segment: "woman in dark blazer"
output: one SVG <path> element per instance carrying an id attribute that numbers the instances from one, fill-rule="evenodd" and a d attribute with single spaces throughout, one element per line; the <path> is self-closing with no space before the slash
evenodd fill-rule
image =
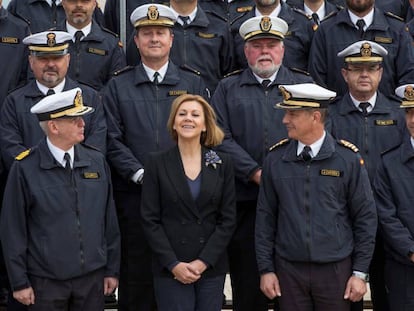
<path id="1" fill-rule="evenodd" d="M 234 174 L 230 157 L 225 154 L 213 151 L 211 147 L 221 143 L 224 134 L 216 124 L 214 111 L 201 96 L 185 94 L 180 96 L 173 102 L 167 126 L 177 145 L 166 151 L 152 154 L 146 163 L 141 208 L 143 227 L 153 252 L 153 267 L 155 294 L 159 311 L 221 311 L 223 290 L 227 264 L 226 248 L 235 229 L 236 221 Z"/>

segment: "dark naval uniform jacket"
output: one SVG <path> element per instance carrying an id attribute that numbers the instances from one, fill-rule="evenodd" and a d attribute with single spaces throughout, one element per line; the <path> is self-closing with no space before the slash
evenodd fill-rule
<path id="1" fill-rule="evenodd" d="M 312 18 L 303 11 L 298 9 L 293 9 L 288 5 L 282 1 L 281 6 L 281 10 L 278 17 L 284 20 L 288 25 L 288 31 L 284 38 L 285 51 L 283 61 L 284 65 L 290 68 L 295 68 L 307 71 L 308 67 L 308 58 L 314 32 Z M 235 46 L 236 56 L 236 68 L 246 68 L 248 64 L 244 52 L 244 40 L 239 33 L 239 29 L 243 22 L 250 18 L 255 17 L 255 6 L 253 9 L 245 14 L 231 25 L 231 30 Z"/>
<path id="2" fill-rule="evenodd" d="M 410 261 L 409 254 L 414 252 L 414 213 L 413 206 L 412 187 L 414 180 L 414 151 L 410 137 L 407 136 L 401 145 L 383 154 L 379 165 L 376 177 L 373 184 L 374 191 L 378 212 L 379 220 L 385 243 L 385 248 L 389 256 L 394 260 L 402 264 L 413 266 L 413 263 Z"/>
<path id="3" fill-rule="evenodd" d="M 275 271 L 275 256 L 279 256 L 287 261 L 321 263 L 337 262 L 351 256 L 353 270 L 367 273 L 374 247 L 377 223 L 377 214 L 368 176 L 360 156 L 354 146 L 350 148 L 337 141 L 327 132 L 319 153 L 307 163 L 297 155 L 297 141 L 287 139 L 269 153 L 264 164 L 257 207 L 255 236 L 257 260 L 260 274 Z"/>
<path id="4" fill-rule="evenodd" d="M 31 107 L 45 97 L 38 87 L 35 80 L 31 80 L 28 84 L 10 93 L 5 100 L 0 115 L 0 150 L 7 170 L 9 170 L 16 156 L 25 150 L 34 146 L 43 138 L 45 134 L 39 125 L 39 121 L 36 116 L 30 112 Z M 84 134 L 86 143 L 99 149 L 104 153 L 106 149 L 106 138 L 107 132 L 106 121 L 103 108 L 100 97 L 96 91 L 90 87 L 81 84 L 66 77 L 64 91 L 79 87 L 82 89 L 82 95 L 84 104 L 95 108 L 95 112 L 84 116 L 85 124 L 85 130 Z"/>
<path id="5" fill-rule="evenodd" d="M 29 23 L 31 33 L 36 33 L 56 28 L 59 22 L 66 19 L 66 15 L 63 7 L 61 3 L 56 6 L 56 11 L 54 12 L 51 6 L 44 0 L 11 0 L 7 8 L 10 13 L 23 19 Z M 99 24 L 103 24 L 103 14 L 100 8 L 97 5 L 93 17 Z"/>
<path id="6" fill-rule="evenodd" d="M 66 280 L 78 277 L 99 269 L 104 269 L 105 276 L 117 277 L 119 273 L 120 255 L 120 237 L 113 198 L 110 171 L 103 154 L 93 148 L 81 145 L 75 145 L 75 153 L 72 174 L 68 173 L 55 159 L 50 151 L 44 138 L 39 145 L 26 152 L 26 156 L 21 156 L 12 166 L 5 192 L 3 204 L 0 230 L 7 269 L 13 291 L 30 287 L 30 275 L 56 280 Z"/>
<path id="7" fill-rule="evenodd" d="M 108 114 L 108 158 L 111 165 L 122 179 L 114 183 L 115 188 L 128 189 L 136 193 L 136 186 L 130 184 L 130 179 L 139 169 L 144 168 L 148 153 L 166 149 L 174 145 L 166 127 L 172 101 L 182 94 L 198 94 L 207 98 L 205 85 L 200 77 L 192 72 L 180 69 L 170 61 L 164 79 L 157 85 L 149 80 L 142 64 L 123 72 L 108 82 L 107 86 L 103 89 L 104 104 Z"/>
<path id="8" fill-rule="evenodd" d="M 238 19 L 242 17 L 248 12 L 252 11 L 255 3 L 254 0 L 234 0 L 230 2 L 228 1 L 206 0 L 199 0 L 198 3 L 203 9 L 206 12 L 213 12 L 218 15 L 223 19 L 226 20 L 229 26 L 233 25 Z"/>
<path id="9" fill-rule="evenodd" d="M 338 139 L 344 139 L 354 144 L 358 147 L 360 153 L 365 162 L 365 167 L 372 182 L 376 172 L 377 165 L 380 161 L 380 157 L 381 153 L 401 143 L 404 135 L 408 135 L 406 129 L 404 111 L 399 108 L 400 102 L 390 98 L 385 97 L 382 93 L 378 92 L 376 102 L 372 111 L 365 117 L 356 107 L 352 101 L 348 92 L 343 98 L 336 101 L 329 106 L 329 118 L 332 126 L 331 130 L 331 134 Z"/>
<path id="10" fill-rule="evenodd" d="M 1 7 L 0 10 L 0 60 L 0 71 L 2 74 L 0 86 L 0 108 L 9 90 L 16 88 L 20 83 L 25 81 L 27 77 L 28 63 L 28 51 L 26 47 L 22 42 L 23 38 L 29 35 L 29 31 L 28 24 L 22 20 L 10 14 L 5 8 Z"/>
<path id="11" fill-rule="evenodd" d="M 232 156 L 235 168 L 237 199 L 241 201 L 256 200 L 258 192 L 258 185 L 249 182 L 249 178 L 262 165 L 269 148 L 287 135 L 286 129 L 282 122 L 284 112 L 280 109 L 275 109 L 275 104 L 282 101 L 283 97 L 279 90 L 278 85 L 312 82 L 310 77 L 300 73 L 293 72 L 282 65 L 277 73 L 276 80 L 265 89 L 257 80 L 249 68 L 240 73 L 228 77 L 222 80 L 212 98 L 211 103 L 216 112 L 218 122 L 225 134 L 224 142 L 218 148 Z"/>
<path id="12" fill-rule="evenodd" d="M 214 167 L 205 163 L 205 155 L 210 149 L 202 147 L 201 187 L 199 197 L 195 201 L 187 184 L 187 180 L 178 148 L 176 146 L 168 150 L 150 155 L 147 163 L 143 185 L 141 211 L 144 231 L 154 254 L 153 267 L 154 275 L 172 277 L 173 275 L 169 270 L 170 265 L 178 261 L 189 262 L 199 258 L 208 265 L 208 269 L 203 273 L 203 278 L 227 273 L 227 254 L 226 249 L 236 225 L 236 217 L 234 176 L 231 158 L 227 154 L 217 153 L 223 162 Z"/>
<path id="13" fill-rule="evenodd" d="M 315 35 L 313 40 L 309 58 L 309 71 L 316 83 L 335 91 L 340 95 L 347 93 L 347 86 L 341 74 L 341 69 L 343 65 L 343 59 L 337 56 L 337 53 L 356 41 L 365 40 L 369 40 L 377 43 L 381 45 L 388 51 L 388 55 L 384 57 L 383 62 L 384 69 L 379 89 L 385 96 L 392 96 L 397 85 L 402 85 L 414 80 L 414 54 L 412 50 L 412 40 L 403 22 L 395 16 L 375 8 L 374 11 L 373 22 L 364 33 L 363 38 L 359 37 L 358 30 L 352 22 L 349 16 L 348 10 L 341 10 L 336 14 L 322 22 Z"/>
<path id="14" fill-rule="evenodd" d="M 69 51 L 70 55 L 70 60 L 68 72 L 68 76 L 77 81 L 91 86 L 97 90 L 101 89 L 113 75 L 114 72 L 123 68 L 126 66 L 126 57 L 118 37 L 113 33 L 103 28 L 93 21 L 91 27 L 91 32 L 80 41 L 80 45 L 78 48 L 73 41 L 70 41 Z M 65 22 L 60 25 L 60 29 L 67 31 Z"/>

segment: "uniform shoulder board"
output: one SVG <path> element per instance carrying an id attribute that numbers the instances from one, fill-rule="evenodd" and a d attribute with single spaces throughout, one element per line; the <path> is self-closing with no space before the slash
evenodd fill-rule
<path id="1" fill-rule="evenodd" d="M 244 70 L 245 69 L 237 69 L 239 70 L 235 70 L 231 72 L 226 74 L 225 76 L 224 74 L 224 78 L 235 75 L 242 73 Z"/>
<path id="2" fill-rule="evenodd" d="M 117 76 L 121 74 L 129 71 L 135 68 L 134 66 L 127 66 L 123 68 L 118 70 L 113 73 L 114 76 Z"/>
<path id="3" fill-rule="evenodd" d="M 24 151 L 20 153 L 20 154 L 15 157 L 15 160 L 19 161 L 23 159 L 29 155 L 31 150 L 32 149 L 28 149 Z"/>
<path id="4" fill-rule="evenodd" d="M 299 68 L 293 67 L 289 67 L 290 70 L 295 72 L 300 73 L 305 75 L 310 76 L 310 73 L 305 70 Z"/>
<path id="5" fill-rule="evenodd" d="M 295 7 L 292 7 L 292 10 L 304 16 L 309 20 L 313 19 L 312 18 L 312 16 L 308 14 L 303 10 Z"/>
<path id="6" fill-rule="evenodd" d="M 180 68 L 184 70 L 189 71 L 197 75 L 201 75 L 201 72 L 185 64 L 183 65 L 181 65 Z"/>
<path id="7" fill-rule="evenodd" d="M 340 144 L 350 149 L 354 152 L 357 153 L 359 150 L 354 144 L 345 140 L 342 139 L 338 141 Z"/>
<path id="8" fill-rule="evenodd" d="M 102 153 L 101 149 L 99 149 L 99 148 L 84 142 L 79 143 L 86 148 L 101 152 Z"/>
<path id="9" fill-rule="evenodd" d="M 389 12 L 384 12 L 385 15 L 391 17 L 400 21 L 404 22 L 404 18 L 401 17 L 393 13 L 388 11 Z"/>
<path id="10" fill-rule="evenodd" d="M 399 148 L 401 146 L 400 144 L 396 144 L 396 145 L 381 152 L 381 156 L 387 153 Z"/>
<path id="11" fill-rule="evenodd" d="M 228 21 L 225 17 L 221 16 L 214 11 L 210 10 L 205 10 L 204 12 L 207 14 L 213 15 L 215 17 L 227 23 Z"/>
<path id="12" fill-rule="evenodd" d="M 109 33 L 118 38 L 119 36 L 118 34 L 110 30 L 109 29 L 102 26 L 101 27 L 104 32 L 105 32 Z"/>
<path id="13" fill-rule="evenodd" d="M 289 143 L 289 139 L 288 138 L 284 138 L 286 139 L 283 139 L 275 144 L 269 148 L 269 152 L 272 151 L 280 146 L 281 146 L 287 143 L 288 141 Z"/>
<path id="14" fill-rule="evenodd" d="M 324 22 L 329 19 L 337 15 L 339 11 L 334 11 L 330 13 L 324 17 L 321 21 L 321 23 Z"/>

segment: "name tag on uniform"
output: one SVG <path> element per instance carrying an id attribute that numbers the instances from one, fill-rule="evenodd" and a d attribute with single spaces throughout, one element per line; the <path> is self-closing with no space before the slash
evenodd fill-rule
<path id="1" fill-rule="evenodd" d="M 393 41 L 393 39 L 392 38 L 384 37 L 375 37 L 374 40 L 375 42 L 382 43 L 392 43 Z"/>
<path id="2" fill-rule="evenodd" d="M 86 179 L 99 179 L 99 173 L 97 172 L 84 172 L 83 174 L 83 178 Z"/>
<path id="3" fill-rule="evenodd" d="M 211 33 L 206 33 L 198 32 L 198 34 L 197 35 L 201 38 L 207 39 L 211 39 L 216 37 L 216 34 L 213 33 L 209 34 Z"/>
<path id="4" fill-rule="evenodd" d="M 323 176 L 340 177 L 344 176 L 343 175 L 343 172 L 338 170 L 328 169 L 321 169 L 320 171 L 320 175 Z"/>
<path id="5" fill-rule="evenodd" d="M 17 44 L 19 43 L 19 39 L 14 37 L 1 37 L 1 41 L 2 43 L 13 44 Z"/>
<path id="6" fill-rule="evenodd" d="M 253 8 L 253 6 L 247 6 L 243 7 L 239 7 L 235 10 L 239 13 L 242 13 L 251 11 Z"/>
<path id="7" fill-rule="evenodd" d="M 178 96 L 189 93 L 186 91 L 188 90 L 170 90 L 168 94 L 170 95 L 168 96 Z"/>
<path id="8" fill-rule="evenodd" d="M 106 50 L 99 49 L 95 48 L 88 48 L 88 53 L 104 56 L 108 54 Z"/>
<path id="9" fill-rule="evenodd" d="M 375 125 L 380 126 L 388 126 L 397 125 L 397 120 L 375 120 Z"/>

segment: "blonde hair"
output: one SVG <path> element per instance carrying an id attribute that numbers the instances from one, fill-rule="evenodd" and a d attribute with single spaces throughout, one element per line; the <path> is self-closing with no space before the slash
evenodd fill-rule
<path id="1" fill-rule="evenodd" d="M 167 124 L 167 128 L 172 137 L 174 141 L 178 142 L 178 137 L 176 132 L 174 129 L 174 124 L 175 118 L 180 106 L 185 102 L 192 101 L 196 101 L 202 106 L 204 114 L 205 123 L 206 131 L 201 134 L 200 141 L 201 145 L 208 147 L 213 147 L 220 144 L 224 138 L 224 134 L 220 127 L 216 124 L 216 115 L 213 109 L 207 101 L 202 97 L 198 95 L 190 94 L 183 94 L 175 99 L 172 104 L 169 117 Z"/>

